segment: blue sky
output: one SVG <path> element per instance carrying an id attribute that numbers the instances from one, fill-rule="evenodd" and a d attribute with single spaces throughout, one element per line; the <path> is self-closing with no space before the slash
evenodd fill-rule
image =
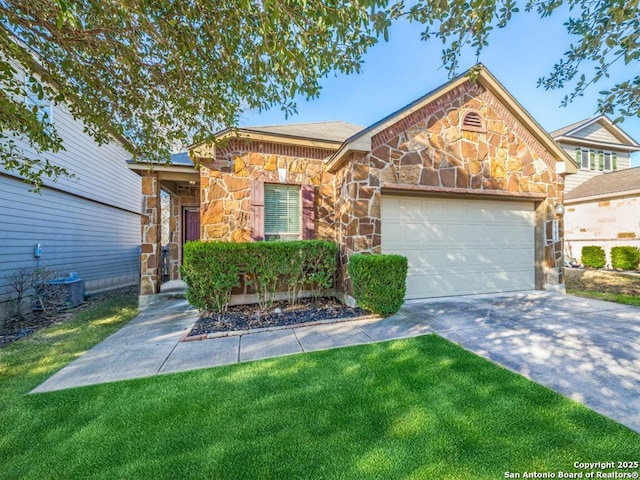
<path id="1" fill-rule="evenodd" d="M 382 41 L 366 54 L 360 74 L 345 75 L 339 74 L 323 79 L 320 97 L 308 102 L 303 98 L 297 100 L 298 114 L 288 118 L 277 109 L 261 113 L 248 112 L 241 119 L 240 126 L 340 120 L 365 126 L 370 125 L 426 93 L 448 81 L 448 73 L 441 65 L 442 44 L 435 38 L 426 43 L 420 40 L 421 25 L 400 22 L 391 27 L 389 42 Z M 536 14 L 519 12 L 505 28 L 494 30 L 489 39 L 489 45 L 479 59 L 544 128 L 550 131 L 595 115 L 598 92 L 612 86 L 616 79 L 620 80 L 636 74 L 633 68 L 621 66 L 614 71 L 611 78 L 592 86 L 586 94 L 566 107 L 559 105 L 570 89 L 547 91 L 536 86 L 538 78 L 549 73 L 573 40 L 567 33 L 563 24 L 567 17 L 559 11 L 547 19 L 539 19 Z M 620 127 L 640 142 L 640 118 L 626 118 Z M 470 50 L 460 59 L 460 71 L 464 71 L 476 62 L 475 53 Z M 640 166 L 640 157 L 634 154 L 634 166 Z M 589 66 L 584 72 L 590 74 Z"/>

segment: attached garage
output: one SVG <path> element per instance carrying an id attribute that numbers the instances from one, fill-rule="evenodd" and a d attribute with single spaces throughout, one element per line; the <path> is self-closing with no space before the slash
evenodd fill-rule
<path id="1" fill-rule="evenodd" d="M 407 299 L 529 290 L 535 288 L 535 203 L 531 201 L 401 196 L 383 194 L 381 205 L 381 245 L 383 253 L 397 253 L 408 257 Z"/>

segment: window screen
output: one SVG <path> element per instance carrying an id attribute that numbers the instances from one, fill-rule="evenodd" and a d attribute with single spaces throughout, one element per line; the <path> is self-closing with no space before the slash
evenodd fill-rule
<path id="1" fill-rule="evenodd" d="M 292 240 L 300 238 L 301 217 L 300 200 L 300 187 L 287 185 L 264 185 L 264 228 L 265 240 Z"/>

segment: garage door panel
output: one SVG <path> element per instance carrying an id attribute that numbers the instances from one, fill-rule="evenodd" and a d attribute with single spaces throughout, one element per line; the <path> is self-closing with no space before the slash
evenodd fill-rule
<path id="1" fill-rule="evenodd" d="M 382 253 L 397 253 L 408 257 L 407 298 L 418 298 L 494 292 L 526 290 L 534 288 L 534 227 L 533 204 L 526 202 L 496 201 L 382 196 Z"/>

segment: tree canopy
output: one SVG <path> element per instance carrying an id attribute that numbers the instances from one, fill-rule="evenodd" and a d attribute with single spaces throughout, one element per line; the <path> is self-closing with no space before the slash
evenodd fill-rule
<path id="1" fill-rule="evenodd" d="M 26 138 L 32 149 L 39 153 L 64 149 L 62 138 L 38 108 L 23 99 L 29 95 L 65 104 L 74 116 L 84 121 L 86 131 L 101 143 L 113 136 L 123 139 L 133 156 L 158 161 L 167 158 L 172 146 L 210 139 L 220 126 L 236 126 L 243 110 L 279 107 L 289 114 L 295 112 L 295 96 L 316 97 L 320 90 L 319 79 L 333 71 L 346 73 L 359 72 L 362 57 L 381 35 L 387 38 L 389 26 L 401 16 L 424 25 L 422 40 L 437 39 L 444 43 L 442 62 L 452 74 L 457 73 L 461 51 L 472 47 L 480 57 L 493 29 L 504 27 L 521 8 L 514 0 L 414 0 L 406 7 L 403 1 L 375 0 L 0 0 L 0 82 L 3 86 L 0 107 L 0 161 L 7 170 L 16 170 L 37 188 L 45 176 L 57 177 L 64 170 L 23 152 L 18 141 Z M 576 40 L 551 71 L 538 82 L 546 90 L 571 85 L 565 104 L 608 76 L 612 64 L 636 62 L 639 55 L 640 15 L 638 0 L 623 2 L 608 0 L 531 0 L 523 5 L 526 12 L 545 17 L 567 4 L 571 13 L 565 24 Z M 601 90 L 597 109 L 618 119 L 640 115 L 640 80 L 637 76 Z"/>
<path id="2" fill-rule="evenodd" d="M 324 0 L 191 0 L 170 1 L 147 0 L 0 0 L 0 82 L 4 85 L 0 110 L 0 155 L 5 168 L 17 170 L 37 187 L 43 175 L 56 176 L 61 172 L 52 165 L 24 155 L 14 140 L 26 137 L 37 152 L 61 150 L 64 146 L 54 127 L 32 106 L 25 104 L 24 97 L 30 93 L 65 103 L 75 117 L 83 120 L 89 133 L 101 143 L 113 135 L 128 139 L 127 145 L 133 155 L 152 160 L 167 159 L 172 146 L 211 138 L 216 127 L 237 125 L 239 114 L 245 109 L 266 109 L 278 105 L 288 113 L 295 112 L 294 96 L 316 97 L 320 90 L 319 79 L 333 71 L 348 73 L 359 71 L 363 54 L 376 41 L 368 9 L 358 1 Z M 24 81 L 16 67 L 16 62 L 28 77 L 37 77 L 42 82 Z"/>
<path id="3" fill-rule="evenodd" d="M 563 6 L 568 6 L 569 16 L 564 24 L 568 33 L 574 36 L 575 40 L 550 72 L 538 80 L 538 85 L 546 89 L 560 89 L 570 85 L 571 90 L 562 101 L 565 106 L 600 81 L 609 77 L 612 66 L 619 63 L 632 64 L 640 58 L 640 9 L 638 0 L 624 1 L 602 0 L 530 0 L 523 6 L 526 13 L 538 15 L 543 18 L 553 14 Z M 459 66 L 458 60 L 464 48 L 472 47 L 480 59 L 484 48 L 489 45 L 489 38 L 492 30 L 506 26 L 522 5 L 514 0 L 419 0 L 406 8 L 403 1 L 397 2 L 388 9 L 388 21 L 402 16 L 425 25 L 422 35 L 423 41 L 435 37 L 444 43 L 442 58 L 444 66 L 453 74 Z M 599 92 L 597 111 L 613 116 L 615 121 L 623 121 L 625 116 L 640 116 L 640 77 L 636 75 L 632 78 L 609 86 Z"/>

